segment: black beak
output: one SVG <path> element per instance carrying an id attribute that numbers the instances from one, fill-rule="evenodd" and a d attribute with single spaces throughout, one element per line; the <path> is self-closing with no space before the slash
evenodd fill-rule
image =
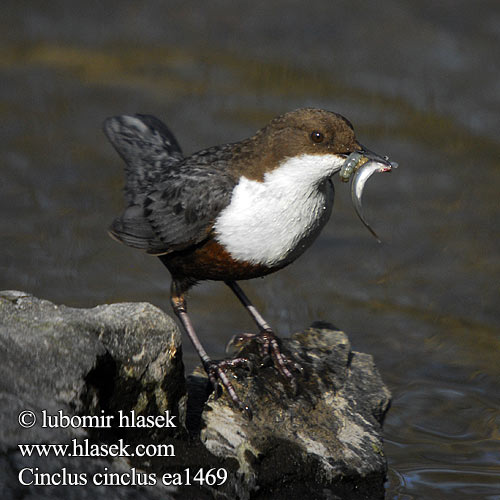
<path id="1" fill-rule="evenodd" d="M 393 162 L 390 162 L 388 156 L 381 156 L 374 152 L 368 149 L 361 145 L 360 144 L 361 148 L 358 152 L 371 161 L 374 161 L 381 164 L 386 166 L 388 168 L 383 168 L 379 171 L 389 171 L 393 168 L 397 168 L 397 164 Z"/>

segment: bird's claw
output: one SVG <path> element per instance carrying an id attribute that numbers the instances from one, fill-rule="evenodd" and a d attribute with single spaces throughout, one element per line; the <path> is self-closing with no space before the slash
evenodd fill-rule
<path id="1" fill-rule="evenodd" d="M 235 335 L 232 339 L 229 344 L 240 347 L 249 342 L 254 341 L 257 343 L 260 355 L 263 361 L 271 358 L 274 366 L 278 371 L 291 385 L 295 394 L 297 390 L 297 384 L 295 379 L 290 370 L 295 370 L 303 374 L 304 370 L 300 364 L 281 352 L 279 341 L 273 331 L 269 329 L 265 329 L 256 334 L 246 333 Z"/>
<path id="2" fill-rule="evenodd" d="M 279 340 L 271 329 L 265 329 L 256 334 L 246 333 L 235 335 L 228 344 L 226 351 L 231 347 L 240 348 L 244 345 L 250 342 L 256 342 L 263 366 L 268 360 L 272 360 L 274 366 L 281 376 L 287 380 L 292 389 L 294 395 L 297 395 L 297 382 L 292 372 L 293 369 L 303 375 L 304 370 L 301 365 L 286 355 L 281 352 Z M 206 362 L 204 366 L 215 393 L 216 400 L 218 396 L 219 381 L 226 390 L 234 404 L 250 419 L 252 419 L 252 412 L 249 406 L 243 403 L 239 398 L 232 384 L 226 374 L 226 370 L 242 366 L 246 367 L 249 371 L 253 371 L 253 364 L 247 357 L 236 357 L 238 358 L 217 361 L 211 360 Z"/>
<path id="3" fill-rule="evenodd" d="M 204 363 L 204 367 L 215 395 L 215 399 L 218 399 L 219 395 L 219 381 L 226 390 L 236 407 L 245 414 L 251 420 L 253 415 L 249 406 L 242 402 L 238 396 L 232 384 L 226 374 L 226 370 L 242 366 L 245 366 L 247 369 L 252 370 L 253 366 L 249 359 L 241 357 L 232 359 L 215 361 L 216 360 L 210 360 Z"/>

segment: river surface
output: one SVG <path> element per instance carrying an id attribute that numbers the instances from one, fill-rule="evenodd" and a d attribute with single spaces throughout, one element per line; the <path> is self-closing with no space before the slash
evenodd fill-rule
<path id="1" fill-rule="evenodd" d="M 150 301 L 169 312 L 169 275 L 158 260 L 113 242 L 106 234 L 108 224 L 122 209 L 123 164 L 100 131 L 105 116 L 138 112 L 157 114 L 172 128 L 186 153 L 249 136 L 274 116 L 298 107 L 313 106 L 343 113 L 354 125 L 361 143 L 401 164 L 395 172 L 370 179 L 364 197 L 365 212 L 384 242 L 379 245 L 358 220 L 349 199 L 349 187 L 336 179 L 337 197 L 331 221 L 311 249 L 293 265 L 272 276 L 242 284 L 268 322 L 284 337 L 318 320 L 329 321 L 348 334 L 354 350 L 371 353 L 394 398 L 383 428 L 390 470 L 385 492 L 388 499 L 500 499 L 500 226 L 500 4 L 496 1 L 420 1 L 244 2 L 146 1 L 28 2 L 3 1 L 0 37 L 0 114 L 0 289 L 21 289 L 58 303 L 81 307 L 119 301 Z M 189 302 L 193 320 L 209 353 L 223 357 L 225 345 L 232 334 L 255 329 L 231 293 L 220 283 L 204 283 L 191 292 Z M 189 369 L 197 358 L 186 340 L 184 358 Z"/>

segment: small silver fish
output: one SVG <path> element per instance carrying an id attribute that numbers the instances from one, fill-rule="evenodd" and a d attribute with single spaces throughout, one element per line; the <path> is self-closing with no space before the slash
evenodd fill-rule
<path id="1" fill-rule="evenodd" d="M 380 244 L 382 242 L 376 233 L 363 216 L 362 209 L 362 194 L 367 181 L 375 172 L 387 172 L 399 166 L 396 162 L 390 162 L 388 157 L 382 157 L 364 148 L 361 150 L 350 154 L 346 160 L 340 171 L 340 176 L 342 181 L 346 182 L 351 178 L 351 199 L 357 215 L 365 226 L 377 240 Z"/>

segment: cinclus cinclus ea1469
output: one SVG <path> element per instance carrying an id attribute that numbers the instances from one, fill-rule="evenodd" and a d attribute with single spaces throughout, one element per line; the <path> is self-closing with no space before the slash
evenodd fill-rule
<path id="1" fill-rule="evenodd" d="M 239 142 L 210 147 L 185 158 L 177 141 L 166 125 L 153 116 L 140 114 L 108 118 L 103 125 L 105 133 L 126 164 L 125 195 L 128 207 L 111 225 L 110 234 L 120 242 L 159 257 L 172 275 L 171 296 L 172 306 L 198 353 L 211 382 L 216 389 L 218 379 L 237 406 L 251 415 L 250 410 L 238 397 L 226 373 L 228 368 L 249 363 L 245 358 L 215 361 L 209 357 L 200 342 L 187 313 L 185 296 L 188 289 L 201 280 L 223 280 L 236 295 L 257 324 L 260 333 L 237 335 L 238 343 L 255 340 L 263 357 L 270 356 L 277 370 L 295 387 L 292 371 L 301 367 L 281 351 L 277 337 L 235 281 L 260 277 L 281 269 L 301 255 L 317 236 L 330 217 L 334 198 L 332 175 L 340 171 L 343 181 L 352 176 L 352 196 L 358 214 L 368 227 L 360 212 L 361 193 L 367 178 L 374 172 L 390 171 L 396 165 L 366 149 L 357 142 L 351 123 L 339 114 L 319 109 L 306 108 L 295 110 L 275 118 L 253 136 Z"/>

